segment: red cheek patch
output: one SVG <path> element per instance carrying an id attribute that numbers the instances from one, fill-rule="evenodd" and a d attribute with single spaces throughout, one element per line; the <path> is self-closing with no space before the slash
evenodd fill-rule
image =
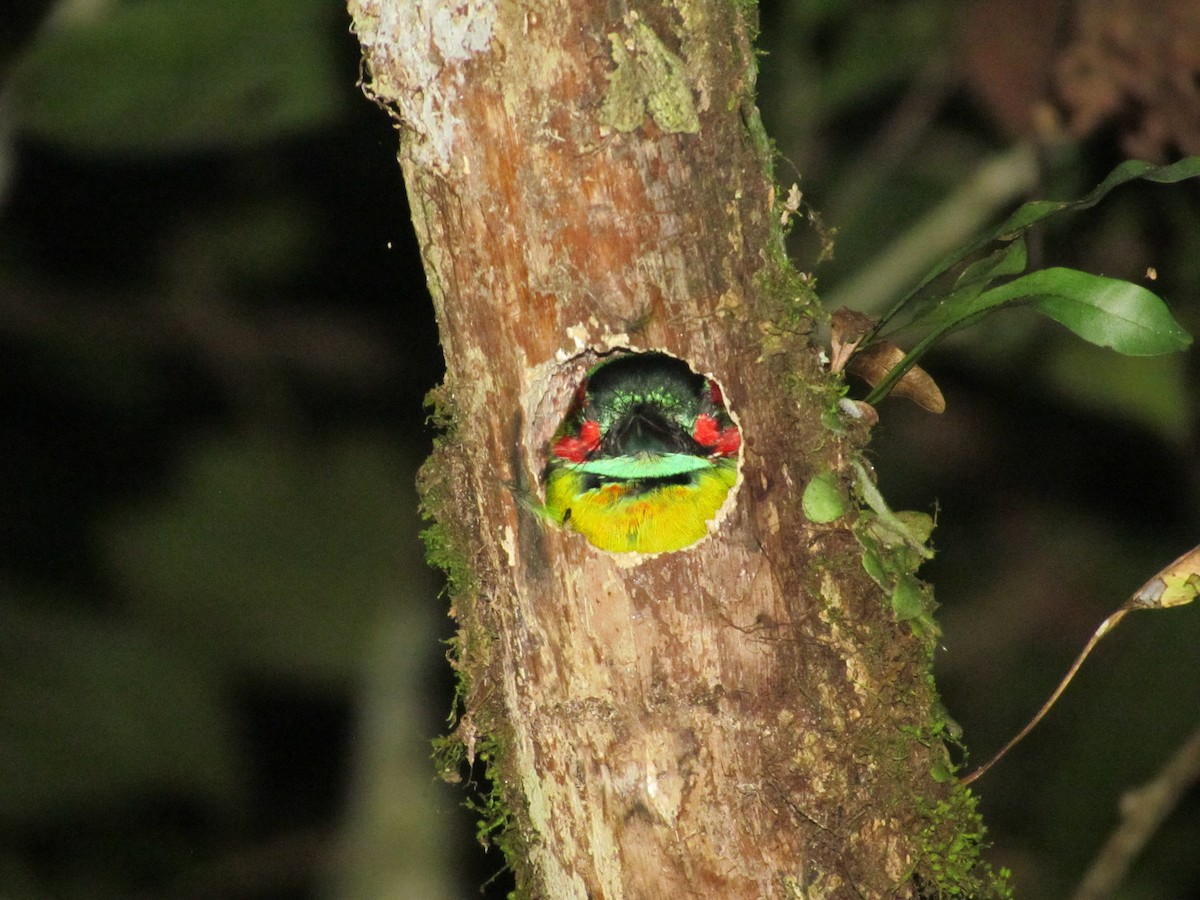
<path id="1" fill-rule="evenodd" d="M 694 426 L 693 438 L 697 443 L 706 448 L 714 446 L 719 438 L 719 428 L 715 418 L 707 414 L 700 414 L 696 419 Z"/>
<path id="2" fill-rule="evenodd" d="M 715 455 L 728 456 L 737 453 L 741 446 L 741 440 L 740 433 L 736 426 L 731 425 L 722 431 L 716 443 L 713 451 Z"/>
<path id="3" fill-rule="evenodd" d="M 553 445 L 553 453 L 557 456 L 571 462 L 580 463 L 585 461 L 589 454 L 597 448 L 600 442 L 600 430 L 598 422 L 589 420 L 583 423 L 578 436 L 565 436 Z"/>
<path id="4" fill-rule="evenodd" d="M 726 456 L 734 454 L 739 450 L 741 443 L 740 433 L 736 426 L 731 425 L 722 430 L 714 417 L 707 414 L 701 414 L 696 419 L 693 436 L 697 443 L 709 450 L 713 455 Z"/>

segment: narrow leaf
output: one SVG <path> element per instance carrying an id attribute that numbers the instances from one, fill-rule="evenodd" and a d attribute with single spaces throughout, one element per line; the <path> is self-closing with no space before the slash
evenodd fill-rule
<path id="1" fill-rule="evenodd" d="M 1150 291 L 1130 282 L 1098 276 L 1072 269 L 1056 267 L 1037 271 L 976 295 L 958 290 L 947 297 L 935 308 L 911 323 L 934 328 L 937 337 L 976 321 L 984 314 L 1009 305 L 1028 304 L 1069 328 L 1085 340 L 1130 355 L 1152 355 L 1183 350 L 1191 345 L 1191 336 L 1176 323 L 1162 299 Z"/>
<path id="2" fill-rule="evenodd" d="M 933 345 L 949 333 L 975 323 L 984 316 L 1003 307 L 1020 303 L 1033 305 L 1042 313 L 1066 326 L 1089 342 L 1135 356 L 1155 355 L 1184 350 L 1191 345 L 1192 337 L 1176 323 L 1162 299 L 1151 292 L 1132 283 L 1065 268 L 1051 268 L 1031 273 L 999 287 L 980 293 L 970 288 L 954 292 L 941 300 L 939 304 L 910 323 L 933 329 L 874 388 L 864 402 L 877 405 Z"/>
<path id="3" fill-rule="evenodd" d="M 1119 165 L 1095 188 L 1082 198 L 1072 201 L 1035 200 L 1024 204 L 999 226 L 948 258 L 923 280 L 922 286 L 946 271 L 958 262 L 995 240 L 1011 239 L 1032 225 L 1060 212 L 1084 210 L 1096 205 L 1113 189 L 1134 180 L 1141 179 L 1159 183 L 1173 183 L 1200 175 L 1200 157 L 1189 157 L 1169 165 L 1158 166 L 1139 160 L 1127 160 Z"/>
<path id="4" fill-rule="evenodd" d="M 998 238 L 1021 231 L 1059 211 L 1079 211 L 1095 206 L 1113 189 L 1134 180 L 1140 179 L 1158 183 L 1173 183 L 1200 175 L 1200 157 L 1189 157 L 1172 164 L 1159 166 L 1140 160 L 1127 160 L 1116 167 L 1100 184 L 1084 197 L 1074 201 L 1034 201 L 1024 204 L 997 228 L 990 239 Z"/>
<path id="5" fill-rule="evenodd" d="M 1058 201 L 1036 200 L 1024 204 L 996 228 L 946 256 L 925 275 L 918 284 L 896 302 L 880 320 L 876 332 L 908 305 L 911 299 L 936 279 L 975 253 L 997 240 L 1015 240 L 1029 227 L 1057 213 L 1087 209 L 1099 203 L 1111 190 L 1132 180 L 1141 179 L 1159 183 L 1173 183 L 1200 175 L 1200 157 L 1189 157 L 1172 164 L 1160 166 L 1137 160 L 1129 160 L 1116 167 L 1099 185 L 1083 198 L 1072 201 Z"/>
<path id="6" fill-rule="evenodd" d="M 1027 262 L 1027 249 L 1023 236 L 1017 238 L 996 251 L 966 267 L 955 283 L 956 289 L 962 289 L 976 284 L 985 285 L 997 277 L 1021 274 L 1025 269 Z"/>
<path id="7" fill-rule="evenodd" d="M 959 309 L 966 310 L 991 282 L 1000 277 L 1020 275 L 1027 265 L 1027 249 L 1023 235 L 965 267 L 956 280 L 953 288 L 948 294 L 932 292 L 912 298 L 907 305 L 909 317 L 906 327 L 926 324 L 930 321 L 945 322 L 968 315 L 969 310 L 956 315 L 948 310 Z"/>

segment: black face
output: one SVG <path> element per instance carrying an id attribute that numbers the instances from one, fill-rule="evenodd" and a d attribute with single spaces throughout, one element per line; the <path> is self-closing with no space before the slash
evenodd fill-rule
<path id="1" fill-rule="evenodd" d="M 704 448 L 677 422 L 665 415 L 657 405 L 649 401 L 632 406 L 605 431 L 598 450 L 599 456 L 623 456 L 644 453 L 658 454 L 685 453 L 701 456 L 707 455 Z"/>

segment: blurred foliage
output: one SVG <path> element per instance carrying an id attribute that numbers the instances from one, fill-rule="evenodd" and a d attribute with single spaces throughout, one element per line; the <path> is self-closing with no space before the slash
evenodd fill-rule
<path id="1" fill-rule="evenodd" d="M 303 446 L 234 441 L 215 446 L 196 441 L 179 462 L 181 484 L 173 496 L 123 511 L 102 527 L 113 584 L 129 601 L 129 614 L 159 630 L 172 647 L 189 656 L 203 655 L 220 668 L 321 685 L 351 682 L 360 666 L 363 635 L 383 598 L 397 591 L 396 574 L 407 561 L 396 541 L 412 518 L 399 504 L 410 491 L 403 481 L 415 467 L 384 442 L 345 435 L 329 448 L 306 442 Z M 430 599 L 419 595 L 405 600 L 415 605 Z"/>
<path id="2" fill-rule="evenodd" d="M 434 791 L 428 742 L 449 707 L 451 686 L 437 639 L 447 633 L 436 583 L 420 562 L 412 473 L 428 444 L 420 398 L 440 376 L 437 340 L 405 209 L 391 124 L 357 92 L 358 52 L 338 0 L 68 0 L 14 5 L 0 39 L 0 452 L 4 468 L 0 568 L 0 882 L 10 897 L 465 897 L 500 864 L 468 853 L 473 826 L 455 811 L 462 795 Z M 939 513 L 929 575 L 941 606 L 940 687 L 980 762 L 1036 710 L 1101 617 L 1200 535 L 1200 366 L 1196 351 L 1143 361 L 1094 350 L 1052 324 L 1018 313 L 952 339 L 923 362 L 947 398 L 943 417 L 885 403 L 872 451 L 891 505 Z M 1017 141 L 1035 148 L 1026 183 L 972 197 L 974 222 L 995 222 L 1026 198 L 1081 196 L 1133 148 L 1168 161 L 1190 151 L 1188 78 L 1167 85 L 1159 59 L 1193 65 L 1191 0 L 1122 3 L 928 0 L 775 0 L 763 3 L 761 106 L 780 151 L 781 196 L 794 179 L 826 228 L 837 228 L 835 259 L 817 266 L 820 229 L 794 228 L 792 254 L 828 297 L 844 297 L 854 281 Z M 1121 792 L 1145 780 L 1194 726 L 1200 706 L 1194 664 L 1200 617 L 1184 608 L 1131 622 L 1106 642 L 1044 725 L 978 785 L 998 864 L 1012 866 L 1021 898 L 1065 897 L 1116 819 Z M 1124 187 L 1101 206 L 1029 240 L 1036 265 L 1068 265 L 1141 283 L 1163 296 L 1186 329 L 1200 332 L 1200 193 L 1189 185 Z M 1125 897 L 1200 894 L 1200 797 L 1193 791 L 1140 861 Z M 1171 24 L 1175 56 L 1156 50 L 1163 28 L 1128 28 L 1143 11 Z M 1110 68 L 1122 59 L 1150 60 L 1152 78 Z M 1098 81 L 1081 77 L 1078 59 L 1099 59 Z M 1127 104 L 1138 83 L 1151 86 L 1141 107 Z M 1154 110 L 1172 110 L 1172 129 L 1158 128 Z M 1094 83 L 1117 87 L 1100 105 Z"/>
<path id="3" fill-rule="evenodd" d="M 12 113 L 24 134 L 82 153 L 149 155 L 235 150 L 323 127 L 342 110 L 331 33 L 338 23 L 337 7 L 323 0 L 208 0 L 201 4 L 184 0 L 112 4 L 105 13 L 84 23 L 71 22 L 47 31 L 23 53 L 10 76 Z"/>
<path id="4" fill-rule="evenodd" d="M 0 190 L 0 337 L 5 485 L 0 567 L 0 895 L 18 897 L 122 897 L 456 896 L 461 888 L 449 833 L 470 831 L 453 794 L 435 788 L 428 746 L 448 702 L 438 584 L 423 564 L 413 479 L 428 444 L 420 398 L 438 378 L 438 347 L 393 156 L 394 131 L 357 92 L 358 52 L 342 5 L 324 0 L 190 3 L 179 0 L 45 4 L 20 18 L 24 39 L 4 42 L 4 158 L 16 160 Z"/>
<path id="5" fill-rule="evenodd" d="M 129 792 L 170 786 L 204 801 L 224 805 L 236 794 L 238 772 L 216 672 L 202 656 L 181 656 L 177 648 L 149 628 L 116 623 L 105 617 L 56 610 L 70 605 L 58 599 L 6 604 L 0 611 L 0 676 L 4 731 L 0 738 L 0 768 L 10 776 L 0 783 L 0 808 L 12 819 L 31 818 L 113 800 Z"/>

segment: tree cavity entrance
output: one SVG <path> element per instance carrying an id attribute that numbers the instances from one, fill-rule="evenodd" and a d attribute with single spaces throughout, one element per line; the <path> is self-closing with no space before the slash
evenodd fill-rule
<path id="1" fill-rule="evenodd" d="M 708 536 L 737 481 L 742 438 L 739 426 L 725 403 L 723 391 L 715 378 L 696 373 L 686 361 L 665 353 L 617 351 L 601 358 L 582 378 L 549 445 L 544 476 L 546 510 L 555 522 L 581 534 L 595 547 L 610 552 L 663 553 L 687 548 Z"/>

